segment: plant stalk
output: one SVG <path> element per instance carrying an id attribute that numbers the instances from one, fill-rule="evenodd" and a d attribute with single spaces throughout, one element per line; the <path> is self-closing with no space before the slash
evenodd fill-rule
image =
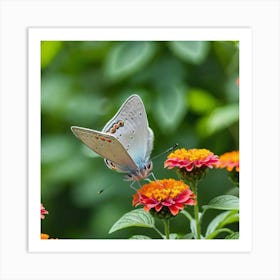
<path id="1" fill-rule="evenodd" d="M 197 239 L 201 239 L 201 232 L 199 216 L 199 205 L 198 201 L 197 186 L 197 182 L 193 182 L 192 187 L 193 185 L 193 191 L 196 197 L 196 204 L 194 206 L 194 213 L 196 224 Z"/>
<path id="2" fill-rule="evenodd" d="M 169 219 L 165 219 L 163 220 L 164 224 L 165 232 L 166 239 L 170 239 L 170 223 Z"/>

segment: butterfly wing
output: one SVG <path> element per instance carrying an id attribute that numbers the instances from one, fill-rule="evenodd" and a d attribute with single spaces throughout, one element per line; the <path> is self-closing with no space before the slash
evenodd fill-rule
<path id="1" fill-rule="evenodd" d="M 148 121 L 144 105 L 141 99 L 138 95 L 132 95 L 126 100 L 116 114 L 105 126 L 102 131 L 102 132 L 114 135 L 116 139 L 120 142 L 133 160 L 135 162 L 139 169 L 142 169 L 149 160 L 150 156 L 153 146 L 153 134 L 152 130 L 148 127 Z"/>
<path id="2" fill-rule="evenodd" d="M 107 133 L 101 132 L 94 130 L 89 129 L 75 126 L 72 126 L 71 129 L 75 136 L 79 139 L 85 144 L 92 150 L 104 158 L 110 161 L 110 162 L 106 163 L 109 168 L 114 169 L 121 172 L 126 172 L 128 173 L 137 170 L 137 166 L 123 146 L 114 136 Z"/>

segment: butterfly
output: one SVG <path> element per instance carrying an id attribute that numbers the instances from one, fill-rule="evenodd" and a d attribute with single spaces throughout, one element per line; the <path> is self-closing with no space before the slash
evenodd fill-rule
<path id="1" fill-rule="evenodd" d="M 111 169 L 125 174 L 124 179 L 128 181 L 139 181 L 146 178 L 151 174 L 152 168 L 152 163 L 150 159 L 150 155 L 153 148 L 154 135 L 152 130 L 149 126 L 145 108 L 142 100 L 139 95 L 133 94 L 123 104 L 115 115 L 104 127 L 101 131 L 94 130 L 75 126 L 71 127 L 72 133 L 92 150 L 104 158 L 105 164 Z"/>

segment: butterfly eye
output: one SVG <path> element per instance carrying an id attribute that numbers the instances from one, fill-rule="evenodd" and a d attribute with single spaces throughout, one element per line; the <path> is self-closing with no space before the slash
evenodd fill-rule
<path id="1" fill-rule="evenodd" d="M 149 170 L 151 165 L 149 162 L 148 164 L 144 166 L 145 171 L 146 170 Z"/>

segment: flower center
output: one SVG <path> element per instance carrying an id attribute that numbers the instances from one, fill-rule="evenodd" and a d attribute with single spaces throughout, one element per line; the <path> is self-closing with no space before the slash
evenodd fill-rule
<path id="1" fill-rule="evenodd" d="M 185 190 L 189 187 L 184 183 L 180 181 L 177 181 L 173 179 L 167 179 L 163 180 L 159 180 L 151 182 L 142 186 L 143 187 L 137 191 L 142 195 L 144 195 L 149 198 L 153 198 L 157 200 L 157 201 L 161 201 L 165 200 L 169 198 L 174 198 Z"/>
<path id="2" fill-rule="evenodd" d="M 172 153 L 168 156 L 168 159 L 172 158 L 176 158 L 180 160 L 188 160 L 192 161 L 197 160 L 203 160 L 213 154 L 208 150 L 206 149 L 191 149 L 187 150 L 183 148 L 181 149 L 179 149 Z"/>

